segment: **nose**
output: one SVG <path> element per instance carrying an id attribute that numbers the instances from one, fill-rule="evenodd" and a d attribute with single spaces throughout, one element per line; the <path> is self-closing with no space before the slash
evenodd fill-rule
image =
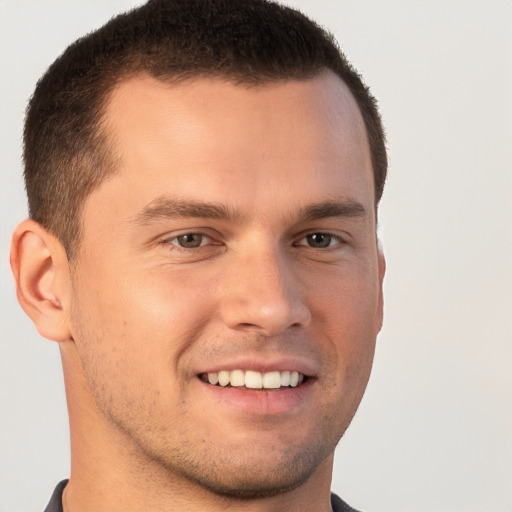
<path id="1" fill-rule="evenodd" d="M 229 328 L 237 330 L 254 331 L 267 336 L 276 336 L 291 327 L 306 327 L 311 321 L 311 312 L 303 297 L 304 289 L 297 274 L 297 269 L 293 269 L 293 263 L 287 262 L 277 248 L 265 250 L 260 250 L 244 257 L 234 257 L 230 265 L 227 278 L 223 280 L 223 287 L 221 309 L 222 320 Z"/>

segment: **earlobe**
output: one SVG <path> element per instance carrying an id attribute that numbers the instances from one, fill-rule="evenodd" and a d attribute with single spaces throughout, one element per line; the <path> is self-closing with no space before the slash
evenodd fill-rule
<path id="1" fill-rule="evenodd" d="M 68 325 L 68 311 L 70 283 L 69 265 L 64 248 L 57 238 L 33 220 L 27 219 L 18 226 L 13 234 L 10 258 L 11 266 L 16 283 L 18 301 L 24 310 L 34 323 L 38 331 L 44 338 L 59 342 L 71 340 L 71 335 Z"/>

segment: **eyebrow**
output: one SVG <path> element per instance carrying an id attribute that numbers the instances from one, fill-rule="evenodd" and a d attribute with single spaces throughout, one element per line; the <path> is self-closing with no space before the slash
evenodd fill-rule
<path id="1" fill-rule="evenodd" d="M 346 217 L 366 217 L 366 210 L 361 203 L 349 200 L 351 201 L 326 201 L 309 205 L 301 210 L 300 217 L 303 221 L 307 221 L 327 218 Z"/>
<path id="2" fill-rule="evenodd" d="M 134 223 L 140 225 L 147 225 L 156 220 L 163 219 L 192 218 L 200 218 L 229 221 L 239 223 L 247 222 L 247 217 L 239 210 L 231 208 L 219 203 L 202 202 L 182 200 L 166 197 L 159 197 L 148 204 L 134 219 Z M 366 210 L 361 203 L 350 200 L 348 201 L 326 201 L 311 204 L 299 209 L 298 221 L 302 222 L 327 218 L 354 217 L 366 217 Z"/>
<path id="3" fill-rule="evenodd" d="M 163 219 L 188 218 L 200 218 L 241 222 L 245 221 L 245 216 L 238 210 L 229 208 L 222 204 L 206 202 L 186 201 L 165 197 L 159 197 L 147 205 L 135 218 L 135 224 L 146 225 L 156 220 Z"/>

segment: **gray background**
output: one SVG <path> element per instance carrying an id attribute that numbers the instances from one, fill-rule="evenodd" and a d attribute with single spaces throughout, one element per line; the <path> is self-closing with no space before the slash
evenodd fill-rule
<path id="1" fill-rule="evenodd" d="M 367 80 L 380 103 L 388 133 L 390 152 L 390 176 L 380 214 L 380 232 L 389 265 L 385 285 L 386 308 L 384 328 L 379 338 L 374 370 L 363 404 L 337 452 L 333 489 L 364 512 L 451 512 L 512 511 L 512 17 L 511 0 L 361 0 L 357 1 L 297 0 L 291 2 L 334 31 L 342 48 Z M 26 214 L 20 164 L 23 111 L 39 75 L 70 42 L 138 1 L 0 0 L 0 330 L 0 512 L 42 510 L 57 482 L 69 473 L 69 441 L 61 368 L 56 344 L 41 339 L 17 304 L 8 263 L 10 232 Z"/>

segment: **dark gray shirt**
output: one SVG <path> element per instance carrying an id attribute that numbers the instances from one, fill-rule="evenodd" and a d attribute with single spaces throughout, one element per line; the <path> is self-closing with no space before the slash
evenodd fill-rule
<path id="1" fill-rule="evenodd" d="M 63 512 L 62 501 L 62 493 L 68 481 L 64 480 L 58 484 L 45 511 L 46 512 Z M 333 512 L 358 512 L 349 506 L 335 494 L 331 494 L 331 503 Z"/>

